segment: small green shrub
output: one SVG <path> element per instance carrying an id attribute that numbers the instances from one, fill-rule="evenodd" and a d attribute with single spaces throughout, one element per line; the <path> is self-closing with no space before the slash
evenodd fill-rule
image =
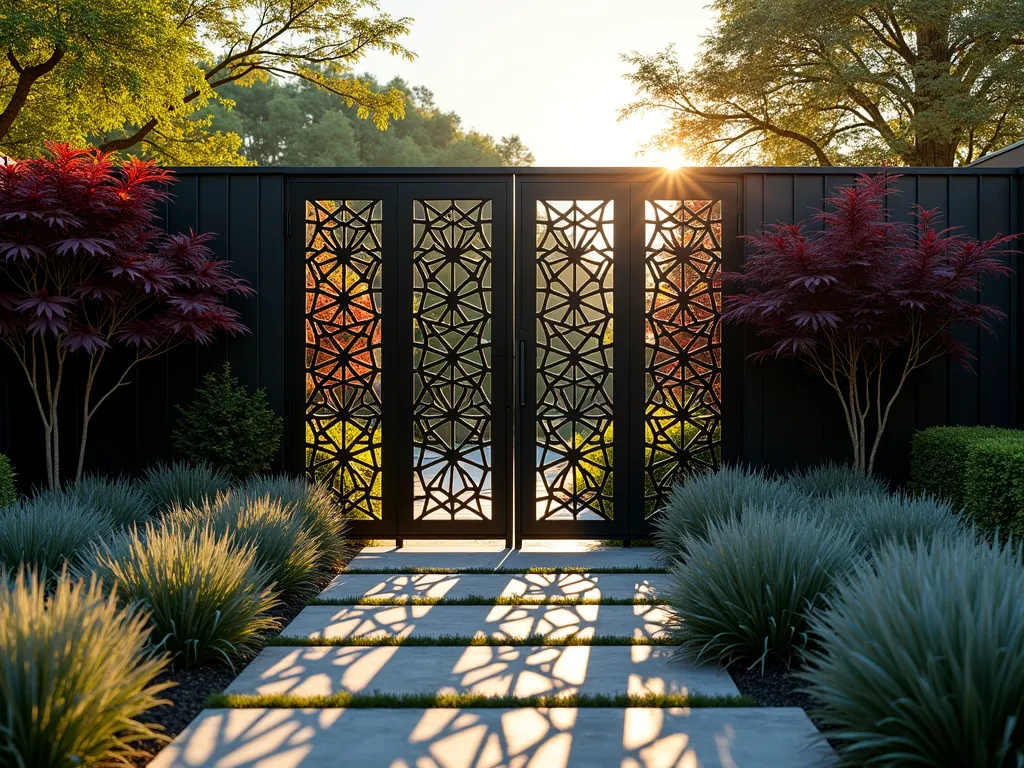
<path id="1" fill-rule="evenodd" d="M 48 598 L 44 581 L 21 570 L 14 579 L 0 578 L 0 752 L 0 763 L 25 768 L 71 768 L 75 766 L 121 764 L 140 753 L 135 746 L 139 741 L 166 738 L 138 719 L 148 710 L 163 703 L 158 695 L 172 684 L 152 682 L 168 663 L 166 657 L 153 655 L 145 648 L 149 633 L 146 616 L 133 607 L 120 610 L 114 597 L 105 597 L 98 581 L 59 580 Z"/>
<path id="2" fill-rule="evenodd" d="M 250 395 L 231 374 L 229 365 L 225 364 L 222 373 L 205 376 L 193 402 L 187 406 L 178 408 L 180 415 L 178 427 L 173 434 L 174 447 L 181 457 L 191 462 L 207 462 L 238 480 L 268 470 L 280 444 L 283 422 L 268 406 L 265 389 L 258 389 Z"/>
<path id="3" fill-rule="evenodd" d="M 830 461 L 795 472 L 789 476 L 789 482 L 798 490 L 810 498 L 824 498 L 853 493 L 882 495 L 888 492 L 887 484 L 879 477 L 872 475 L 865 475 L 852 466 L 834 463 Z"/>
<path id="4" fill-rule="evenodd" d="M 256 499 L 268 496 L 272 499 L 280 499 L 283 504 L 295 510 L 296 514 L 304 521 L 310 532 L 319 542 L 318 568 L 321 572 L 331 575 L 349 559 L 352 549 L 347 537 L 348 524 L 343 511 L 330 489 L 324 485 L 311 483 L 303 478 L 294 478 L 284 475 L 253 477 L 235 492 L 247 498 Z"/>
<path id="5" fill-rule="evenodd" d="M 80 480 L 57 491 L 42 491 L 37 497 L 54 499 L 64 496 L 85 507 L 106 516 L 113 527 L 121 527 L 144 523 L 151 517 L 155 509 L 153 501 L 143 489 L 126 478 L 109 478 L 93 475 L 86 475 Z"/>
<path id="6" fill-rule="evenodd" d="M 1024 600 L 1024 570 L 1019 549 L 961 539 L 935 539 L 913 548 L 886 546 L 828 601 L 829 609 L 816 614 L 811 627 L 818 647 L 809 653 L 810 670 L 805 674 L 811 693 L 824 704 L 823 721 L 837 729 L 828 731 L 829 738 L 841 742 L 840 759 L 844 765 L 1020 766 L 1024 760 Z"/>
<path id="7" fill-rule="evenodd" d="M 909 545 L 921 537 L 941 536 L 953 539 L 965 532 L 964 522 L 960 515 L 954 512 L 949 502 L 934 499 L 927 496 L 910 496 L 901 492 L 889 495 L 849 493 L 821 500 L 813 507 L 823 518 L 845 523 L 853 532 L 863 552 L 870 553 L 891 542 Z"/>
<path id="8" fill-rule="evenodd" d="M 4 455 L 0 454 L 0 509 L 15 504 L 18 498 L 15 486 L 15 479 L 16 475 L 8 458 Z"/>
<path id="9" fill-rule="evenodd" d="M 700 662 L 763 664 L 773 660 L 789 664 L 807 644 L 808 610 L 820 605 L 837 580 L 851 573 L 859 556 L 852 532 L 843 525 L 784 510 L 744 506 L 741 516 L 734 513 L 723 520 L 710 520 L 703 535 L 688 535 L 685 539 L 686 561 L 676 564 L 661 595 L 672 611 L 671 629 L 685 655 Z"/>
<path id="10" fill-rule="evenodd" d="M 916 494 L 927 494 L 937 498 L 949 500 L 954 509 L 960 510 L 966 506 L 966 471 L 969 453 L 976 443 L 995 437 L 1003 437 L 1024 439 L 1024 432 L 988 427 L 957 427 L 934 427 L 917 432 L 913 437 L 910 462 L 909 490 Z"/>
<path id="11" fill-rule="evenodd" d="M 240 494 L 220 494 L 214 501 L 199 506 L 177 507 L 170 513 L 169 519 L 191 528 L 209 525 L 220 537 L 231 533 L 236 544 L 251 545 L 255 548 L 255 566 L 264 573 L 268 581 L 285 598 L 304 596 L 314 591 L 320 554 L 319 538 L 311 532 L 304 519 L 293 507 L 285 505 L 280 498 L 273 498 L 269 495 L 253 498 Z"/>
<path id="12" fill-rule="evenodd" d="M 685 557 L 684 539 L 703 535 L 709 523 L 726 520 L 735 513 L 740 513 L 744 507 L 774 507 L 782 510 L 801 511 L 807 508 L 807 498 L 785 481 L 767 476 L 762 470 L 750 470 L 736 466 L 724 466 L 717 470 L 689 477 L 683 484 L 675 486 L 664 509 L 654 522 L 656 543 L 668 561 Z"/>
<path id="13" fill-rule="evenodd" d="M 65 566 L 66 562 L 87 551 L 92 543 L 109 534 L 112 525 L 107 517 L 84 505 L 76 499 L 61 494 L 51 495 L 44 495 L 7 508 L 0 512 L 0 567 L 14 572 L 22 564 L 39 571 L 42 577 L 53 580 Z"/>
<path id="14" fill-rule="evenodd" d="M 263 633 L 277 627 L 277 621 L 265 614 L 277 604 L 264 575 L 254 567 L 255 551 L 252 546 L 237 546 L 230 535 L 220 537 L 209 527 L 188 528 L 168 520 L 162 525 L 148 524 L 143 528 L 129 530 L 95 550 L 79 569 L 85 573 L 92 571 L 116 589 L 118 597 L 128 603 L 139 601 L 149 611 L 153 645 L 172 654 L 175 665 L 189 668 L 218 660 L 233 664 L 233 657 L 251 655 L 260 648 Z"/>
<path id="15" fill-rule="evenodd" d="M 193 464 L 177 462 L 170 464 L 160 463 L 147 470 L 140 484 L 141 490 L 148 496 L 157 512 L 167 511 L 176 506 L 200 505 L 215 498 L 217 494 L 229 490 L 232 482 L 228 476 L 204 462 Z"/>
<path id="16" fill-rule="evenodd" d="M 998 533 L 1003 536 L 1024 537 L 1024 440 L 1017 434 L 1010 434 L 979 441 L 972 446 L 968 454 L 965 491 L 965 510 L 968 518 L 985 531 Z"/>

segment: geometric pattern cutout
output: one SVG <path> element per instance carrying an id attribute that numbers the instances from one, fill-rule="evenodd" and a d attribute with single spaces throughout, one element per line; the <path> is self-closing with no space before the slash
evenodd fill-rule
<path id="1" fill-rule="evenodd" d="M 722 202 L 706 200 L 645 201 L 645 355 L 646 359 L 645 442 L 645 513 L 649 517 L 663 506 L 671 487 L 688 472 L 717 468 L 720 458 L 721 418 L 721 276 Z"/>
<path id="2" fill-rule="evenodd" d="M 381 520 L 382 485 L 381 468 L 381 429 L 383 413 L 381 396 L 382 200 L 317 200 L 305 202 L 306 309 L 306 471 L 309 476 L 330 486 L 352 518 Z"/>
<path id="3" fill-rule="evenodd" d="M 538 200 L 536 208 L 537 229 L 536 416 L 536 514 L 538 520 L 613 519 L 613 256 L 614 202 L 609 200 Z"/>
<path id="4" fill-rule="evenodd" d="M 491 519 L 492 499 L 491 446 L 492 403 L 491 398 L 491 314 L 492 204 L 490 200 L 413 200 L 413 422 L 414 520 L 470 520 Z"/>

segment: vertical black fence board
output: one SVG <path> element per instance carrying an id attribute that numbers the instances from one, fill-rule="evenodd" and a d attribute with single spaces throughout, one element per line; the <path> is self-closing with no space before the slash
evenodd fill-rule
<path id="1" fill-rule="evenodd" d="M 978 358 L 975 365 L 979 390 L 978 422 L 982 424 L 1012 424 L 1010 411 L 1011 391 L 1011 372 L 1013 351 L 1010 345 L 1009 321 L 1011 310 L 1011 282 L 1007 277 L 989 276 L 982 280 L 981 300 L 1003 312 L 1007 316 L 994 322 L 995 334 L 984 332 L 979 333 Z M 1009 176 L 980 177 L 979 235 L 984 238 L 1012 232 L 1012 198 Z M 1002 256 L 1004 263 L 1009 261 L 1009 256 Z"/>
<path id="2" fill-rule="evenodd" d="M 968 176 L 950 176 L 949 181 L 949 225 L 955 228 L 956 232 L 973 238 L 978 236 L 979 209 L 978 202 L 979 178 Z M 979 394 L 978 379 L 974 372 L 957 363 L 953 363 L 950 368 L 950 418 L 955 424 L 974 425 L 978 423 L 979 409 Z M 967 345 L 973 354 L 977 355 L 979 344 L 978 329 L 961 326 L 954 328 L 954 338 Z M 973 301 L 979 301 L 978 292 L 974 291 L 964 296 Z"/>
<path id="3" fill-rule="evenodd" d="M 805 462 L 804 455 L 818 455 L 824 450 L 820 419 L 795 419 L 792 414 L 799 413 L 804 404 L 819 396 L 812 380 L 801 364 L 792 360 L 773 360 L 768 363 L 761 363 L 765 394 L 762 414 L 765 449 L 765 462 L 771 469 L 780 471 L 792 468 Z M 807 218 L 814 212 L 795 208 L 795 177 L 793 173 L 764 176 L 763 225 L 769 228 L 779 223 L 793 223 Z M 800 203 L 805 204 L 809 201 L 803 195 Z"/>
<path id="4" fill-rule="evenodd" d="M 761 465 L 765 460 L 764 426 L 761 415 L 764 411 L 764 370 L 762 365 L 749 359 L 750 355 L 758 349 L 761 342 L 749 328 L 743 328 L 744 380 L 743 413 L 732 416 L 743 420 L 743 458 L 752 464 Z M 748 174 L 744 176 L 742 205 L 743 213 L 743 225 L 742 234 L 753 237 L 762 230 L 764 218 L 764 174 Z M 752 248 L 745 240 L 739 254 L 741 265 Z M 723 422 L 730 418 L 731 414 L 722 414 Z"/>
<path id="5" fill-rule="evenodd" d="M 949 423 L 949 364 L 945 361 L 940 361 L 919 372 L 916 381 L 917 428 L 922 429 L 932 426 Z M 948 177 L 943 175 L 918 177 L 918 204 L 925 209 L 938 208 L 945 213 L 949 211 L 948 188 Z"/>
<path id="6" fill-rule="evenodd" d="M 211 233 L 213 238 L 209 245 L 217 258 L 224 259 L 229 257 L 231 231 L 228 204 L 228 177 L 225 173 L 215 175 L 204 175 L 199 177 L 199 197 L 197 209 L 198 232 Z M 230 337 L 224 333 L 215 337 L 211 343 L 197 346 L 197 378 L 220 369 L 228 359 L 228 348 Z"/>
<path id="7" fill-rule="evenodd" d="M 229 175 L 227 194 L 227 257 L 231 260 L 234 272 L 247 281 L 254 290 L 258 291 L 260 286 L 260 272 L 259 268 L 260 240 L 259 177 L 249 176 Z M 229 305 L 241 313 L 241 320 L 248 329 L 248 333 L 241 334 L 230 341 L 229 358 L 234 373 L 244 385 L 251 389 L 260 386 L 260 368 L 259 345 L 260 334 L 259 311 L 260 293 L 247 297 L 234 296 Z"/>
<path id="8" fill-rule="evenodd" d="M 907 469 L 907 446 L 917 426 L 917 415 L 915 405 L 916 388 L 913 381 L 903 390 L 890 415 L 888 426 L 879 449 L 877 466 L 893 468 L 890 474 L 901 480 L 905 477 Z M 887 206 L 890 218 L 909 223 L 913 221 L 913 207 L 917 201 L 917 176 L 907 175 L 893 182 L 896 192 L 887 198 Z"/>
<path id="9" fill-rule="evenodd" d="M 172 430 L 177 421 L 177 406 L 185 404 L 192 399 L 198 382 L 198 352 L 195 345 L 184 345 L 168 352 L 168 400 L 165 406 L 169 425 Z M 199 174 L 179 174 L 177 181 L 173 188 L 174 194 L 173 204 L 169 207 L 167 226 L 169 233 L 186 233 L 190 230 L 198 231 L 200 198 Z"/>
<path id="10" fill-rule="evenodd" d="M 287 257 L 285 246 L 285 201 L 284 176 L 275 174 L 260 175 L 258 210 L 259 249 L 258 321 L 259 384 L 266 389 L 268 403 L 275 413 L 282 414 L 286 409 L 285 346 L 289 341 L 302 347 L 304 340 L 304 327 L 286 328 L 286 293 L 285 265 Z M 292 237 L 302 237 L 302 232 L 295 232 Z M 304 410 L 303 404 L 298 404 L 299 412 Z M 288 468 L 297 472 L 300 467 Z"/>

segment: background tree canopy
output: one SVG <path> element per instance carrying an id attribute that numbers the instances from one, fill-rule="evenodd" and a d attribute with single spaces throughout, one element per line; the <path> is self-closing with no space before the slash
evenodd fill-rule
<path id="1" fill-rule="evenodd" d="M 682 68 L 671 47 L 659 53 L 622 56 L 633 69 L 626 77 L 636 85 L 639 99 L 622 110 L 623 117 L 653 109 L 669 113 L 668 126 L 651 144 L 660 147 L 682 146 L 694 160 L 716 164 L 750 162 L 787 165 L 870 165 L 886 163 L 915 166 L 947 166 L 966 163 L 1024 137 L 1024 0 L 715 0 L 720 22 L 706 39 L 694 67 Z"/>
<path id="2" fill-rule="evenodd" d="M 61 0 L 0 0 L 0 37 L 5 53 L 0 59 L 0 152 L 21 158 L 42 154 L 44 140 L 97 145 L 109 150 L 128 150 L 173 165 L 242 163 L 239 136 L 213 129 L 204 109 L 221 98 L 219 90 L 229 85 L 249 85 L 276 75 L 302 80 L 329 92 L 381 129 L 403 114 L 404 96 L 396 90 L 378 90 L 352 74 L 352 67 L 373 49 L 412 59 L 398 40 L 407 34 L 412 20 L 381 13 L 375 0 Z"/>
<path id="3" fill-rule="evenodd" d="M 535 159 L 516 134 L 496 142 L 491 136 L 461 129 L 459 115 L 437 109 L 430 91 L 422 87 L 411 87 L 397 77 L 382 87 L 368 74 L 360 79 L 373 90 L 402 93 L 403 119 L 393 121 L 385 132 L 359 117 L 357 106 L 349 106 L 331 92 L 301 80 L 259 82 L 248 88 L 230 84 L 221 89 L 221 98 L 234 101 L 234 107 L 226 110 L 222 103 L 212 104 L 198 119 L 209 120 L 211 129 L 221 134 L 241 136 L 241 153 L 247 161 L 260 165 L 303 166 L 476 166 L 531 165 Z"/>

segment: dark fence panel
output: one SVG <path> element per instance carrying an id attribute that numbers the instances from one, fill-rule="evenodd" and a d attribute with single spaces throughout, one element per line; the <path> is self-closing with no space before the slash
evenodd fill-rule
<path id="1" fill-rule="evenodd" d="M 179 170 L 173 198 L 162 215 L 169 231 L 193 229 L 215 233 L 214 249 L 234 262 L 234 269 L 252 283 L 258 295 L 234 302 L 252 333 L 199 348 L 183 348 L 141 366 L 103 407 L 92 423 L 86 467 L 96 472 L 137 472 L 154 461 L 172 457 L 170 436 L 178 404 L 189 401 L 202 375 L 229 361 L 236 376 L 249 387 L 265 387 L 271 405 L 279 414 L 288 411 L 288 342 L 302 344 L 302 329 L 286 327 L 289 301 L 301 301 L 301 289 L 289 300 L 286 277 L 288 188 L 291 181 L 400 178 L 470 180 L 481 175 L 509 174 L 508 169 L 208 169 Z M 878 469 L 899 482 L 906 477 L 908 443 L 915 429 L 950 423 L 1019 426 L 1017 403 L 1021 394 L 1018 341 L 1023 319 L 1018 309 L 1020 287 L 1016 277 L 987 281 L 979 297 L 1008 313 L 994 336 L 972 332 L 964 336 L 976 353 L 975 374 L 943 361 L 922 372 L 909 384 L 892 416 L 889 434 L 879 454 Z M 782 470 L 830 458 L 843 461 L 848 453 L 846 427 L 833 393 L 794 363 L 763 363 L 743 362 L 742 401 L 722 415 L 724 419 L 742 421 L 741 459 Z M 908 219 L 914 204 L 943 209 L 947 222 L 978 238 L 1020 230 L 1024 215 L 1024 176 L 1012 169 L 909 169 L 898 183 L 902 193 L 889 202 L 893 215 Z M 769 223 L 807 219 L 836 185 L 851 183 L 859 169 L 747 168 L 743 169 L 697 169 L 681 174 L 688 181 L 734 180 L 740 182 L 739 232 L 750 235 Z M 0 453 L 8 454 L 19 471 L 23 488 L 41 481 L 44 474 L 40 420 L 22 375 L 9 355 L 0 353 Z M 517 175 L 594 175 L 605 180 L 650 181 L 661 172 L 645 169 L 526 169 Z M 77 450 L 69 438 L 78 425 L 78 406 L 70 402 L 64 413 L 65 467 L 73 464 Z M 746 355 L 758 348 L 757 338 L 746 332 L 732 354 Z M 302 424 L 289 424 L 288 430 L 303 430 Z"/>

